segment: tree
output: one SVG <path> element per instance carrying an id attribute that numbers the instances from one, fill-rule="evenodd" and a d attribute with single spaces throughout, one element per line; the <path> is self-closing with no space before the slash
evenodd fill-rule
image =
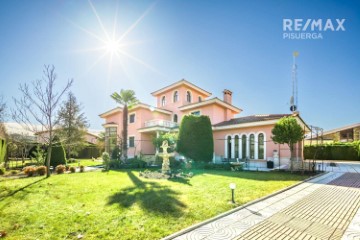
<path id="1" fill-rule="evenodd" d="M 96 142 L 96 146 L 100 153 L 104 151 L 105 147 L 105 132 L 100 132 L 98 135 L 97 141 Z"/>
<path id="2" fill-rule="evenodd" d="M 186 157 L 193 159 L 195 161 L 211 161 L 213 156 L 214 148 L 212 129 L 211 122 L 208 116 L 198 116 L 188 115 L 183 117 L 180 126 L 177 147 L 177 151 L 182 154 Z"/>
<path id="3" fill-rule="evenodd" d="M 273 136 L 271 137 L 274 142 L 280 144 L 286 144 L 289 146 L 291 155 L 290 164 L 290 168 L 292 172 L 293 168 L 293 160 L 294 148 L 294 144 L 302 140 L 304 136 L 304 132 L 302 128 L 297 122 L 296 118 L 289 116 L 291 117 L 284 117 L 279 120 L 275 125 L 272 131 Z"/>
<path id="4" fill-rule="evenodd" d="M 132 108 L 134 105 L 138 103 L 138 101 L 133 90 L 126 90 L 122 89 L 121 88 L 120 93 L 114 92 L 111 96 L 116 102 L 122 105 L 123 105 L 123 117 L 122 121 L 123 123 L 122 140 L 123 138 L 122 145 L 122 149 L 123 159 L 127 161 L 127 146 L 128 126 L 128 110 Z"/>
<path id="5" fill-rule="evenodd" d="M 59 129 L 57 129 L 57 133 L 64 145 L 65 150 L 68 158 L 70 158 L 71 153 L 72 154 L 76 155 L 84 146 L 85 137 L 86 131 L 87 126 L 88 128 L 88 123 L 86 118 L 81 110 L 82 110 L 81 105 L 78 103 L 76 98 L 72 92 L 69 92 L 67 99 L 62 104 L 58 113 L 59 124 Z"/>
<path id="6" fill-rule="evenodd" d="M 168 141 L 169 148 L 168 151 L 170 153 L 175 151 L 176 145 L 178 138 L 178 133 L 174 133 L 168 132 L 166 133 L 161 134 L 157 137 L 154 137 L 153 139 L 153 143 L 155 147 L 161 151 L 163 151 L 162 150 L 161 146 L 164 140 Z"/>
<path id="7" fill-rule="evenodd" d="M 6 116 L 6 105 L 4 101 L 3 102 L 3 98 L 4 97 L 0 96 L 0 139 L 2 138 L 6 138 L 6 133 L 5 126 L 4 128 L 3 122 Z"/>
<path id="8" fill-rule="evenodd" d="M 15 121 L 26 126 L 26 128 L 36 133 L 38 130 L 33 122 L 40 124 L 43 130 L 45 130 L 48 134 L 40 136 L 47 146 L 47 157 L 46 161 L 47 171 L 47 177 L 50 177 L 50 163 L 54 133 L 54 128 L 58 122 L 56 113 L 58 105 L 64 93 L 68 91 L 74 80 L 68 80 L 64 88 L 57 93 L 55 89 L 55 84 L 57 77 L 54 66 L 46 65 L 45 64 L 42 78 L 34 81 L 31 84 L 31 90 L 28 84 L 20 84 L 19 89 L 22 95 L 22 97 L 18 99 L 14 98 L 14 101 L 16 108 L 12 110 L 12 116 Z"/>

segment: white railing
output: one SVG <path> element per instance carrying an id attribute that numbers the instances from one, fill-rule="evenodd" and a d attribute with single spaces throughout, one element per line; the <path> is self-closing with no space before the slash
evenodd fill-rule
<path id="1" fill-rule="evenodd" d="M 151 127 L 158 126 L 171 128 L 179 126 L 177 125 L 179 124 L 171 121 L 170 121 L 159 119 L 157 119 L 155 120 L 146 121 L 145 123 L 145 127 Z"/>

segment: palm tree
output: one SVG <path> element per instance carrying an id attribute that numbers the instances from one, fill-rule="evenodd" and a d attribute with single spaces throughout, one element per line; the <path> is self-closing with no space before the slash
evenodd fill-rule
<path id="1" fill-rule="evenodd" d="M 138 103 L 138 99 L 135 96 L 135 92 L 132 90 L 126 90 L 122 89 L 121 88 L 120 93 L 114 92 L 111 96 L 116 102 L 122 105 L 123 105 L 123 121 L 122 142 L 122 152 L 124 160 L 127 160 L 127 146 L 128 126 L 128 109 L 131 109 L 134 105 Z"/>

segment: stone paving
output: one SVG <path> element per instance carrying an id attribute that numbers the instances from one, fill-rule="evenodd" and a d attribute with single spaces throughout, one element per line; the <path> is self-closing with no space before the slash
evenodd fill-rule
<path id="1" fill-rule="evenodd" d="M 223 217 L 212 220 L 204 224 L 183 231 L 170 236 L 165 239 L 240 239 L 287 239 L 291 240 L 300 239 L 341 239 L 345 240 L 352 239 L 360 239 L 360 174 L 354 173 L 331 172 L 309 181 L 298 185 L 283 192 L 244 207 Z"/>

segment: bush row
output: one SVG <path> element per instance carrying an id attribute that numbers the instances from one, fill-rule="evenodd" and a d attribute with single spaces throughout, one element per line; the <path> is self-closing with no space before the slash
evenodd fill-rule
<path id="1" fill-rule="evenodd" d="M 331 160 L 360 160 L 360 141 L 356 141 L 356 142 L 343 144 L 339 143 L 332 144 L 328 144 L 313 146 L 305 146 L 304 149 L 304 158 L 307 159 Z"/>

